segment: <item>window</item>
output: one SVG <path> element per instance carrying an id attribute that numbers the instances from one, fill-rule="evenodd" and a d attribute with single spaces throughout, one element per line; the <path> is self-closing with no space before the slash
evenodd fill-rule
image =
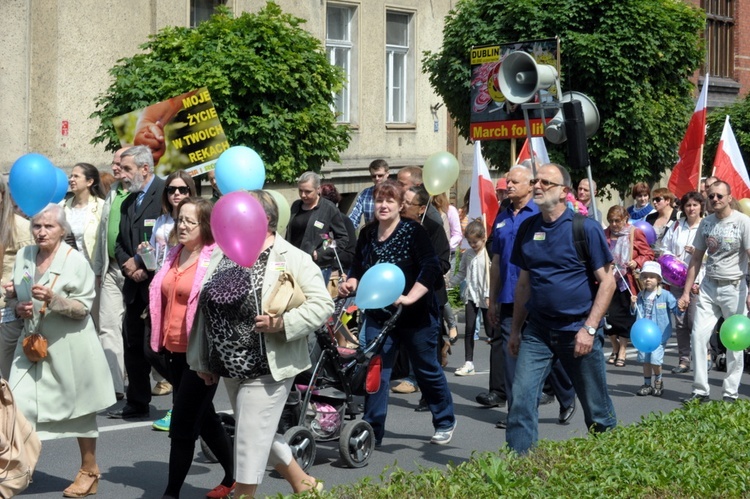
<path id="1" fill-rule="evenodd" d="M 216 7 L 226 4 L 226 0 L 190 0 L 190 26 L 195 27 L 199 24 L 209 19 L 213 14 Z"/>
<path id="2" fill-rule="evenodd" d="M 334 109 L 337 114 L 337 121 L 343 123 L 351 123 L 355 121 L 356 113 L 356 106 L 355 102 L 357 57 L 355 47 L 355 39 L 357 31 L 357 13 L 356 8 L 344 5 L 328 4 L 326 18 L 326 52 L 330 63 L 341 68 L 345 75 L 346 81 L 343 88 L 334 96 Z"/>
<path id="3" fill-rule="evenodd" d="M 386 123 L 406 123 L 413 120 L 414 55 L 411 49 L 412 37 L 412 15 L 407 13 L 387 12 L 386 19 Z"/>
<path id="4" fill-rule="evenodd" d="M 735 0 L 702 0 L 702 5 L 705 10 L 707 19 L 705 33 L 707 48 L 707 70 L 710 75 L 726 78 L 734 78 L 734 24 Z"/>

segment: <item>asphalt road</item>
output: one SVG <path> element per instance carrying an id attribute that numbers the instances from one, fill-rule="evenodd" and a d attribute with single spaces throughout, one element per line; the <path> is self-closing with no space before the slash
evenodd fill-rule
<path id="1" fill-rule="evenodd" d="M 327 488 L 340 484 L 354 482 L 366 476 L 376 479 L 394 465 L 414 471 L 420 467 L 443 468 L 449 463 L 465 462 L 474 451 L 496 451 L 504 445 L 505 431 L 494 427 L 495 422 L 505 417 L 505 409 L 479 407 L 474 398 L 476 394 L 487 389 L 489 345 L 480 340 L 475 348 L 476 376 L 457 377 L 452 372 L 463 364 L 463 339 L 455 347 L 446 373 L 453 394 L 458 426 L 452 442 L 447 447 L 429 444 L 432 429 L 430 413 L 414 413 L 419 394 L 402 395 L 392 394 L 385 437 L 382 448 L 376 450 L 365 467 L 358 469 L 345 468 L 340 460 L 337 442 L 320 443 L 317 447 L 317 457 L 310 473 L 325 482 Z M 97 497 L 104 499 L 160 498 L 167 481 L 169 443 L 168 434 L 151 430 L 151 420 L 125 422 L 109 419 L 102 413 L 98 418 L 101 433 L 98 442 L 98 461 L 103 474 Z M 674 375 L 669 371 L 677 363 L 674 340 L 670 343 L 665 361 L 664 394 L 662 398 L 634 396 L 642 382 L 641 367 L 635 361 L 635 351 L 629 351 L 627 365 L 623 368 L 607 367 L 610 390 L 620 424 L 627 425 L 639 421 L 642 416 L 652 412 L 668 412 L 680 408 L 680 398 L 690 394 L 691 373 Z M 79 466 L 79 453 L 74 439 L 63 439 L 43 442 L 43 451 L 34 476 L 34 482 L 23 495 L 36 498 L 58 498 L 73 478 Z M 218 484 L 222 475 L 219 465 L 208 463 L 196 445 L 196 457 L 182 492 L 182 498 L 204 498 L 206 492 Z M 558 405 L 554 403 L 540 407 L 540 438 L 557 440 L 586 435 L 582 412 L 578 410 L 568 426 L 557 425 Z M 270 470 L 258 490 L 259 496 L 292 493 L 287 483 L 274 472 Z M 170 402 L 170 396 L 154 397 L 152 408 L 153 419 L 163 416 Z M 710 371 L 713 400 L 721 400 L 721 382 L 725 373 Z M 229 404 L 222 384 L 215 401 L 217 410 L 229 411 Z M 746 373 L 739 393 L 743 399 L 750 395 Z"/>

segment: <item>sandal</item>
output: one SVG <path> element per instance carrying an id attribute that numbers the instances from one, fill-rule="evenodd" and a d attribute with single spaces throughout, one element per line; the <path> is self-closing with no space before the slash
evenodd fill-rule
<path id="1" fill-rule="evenodd" d="M 625 358 L 621 358 L 617 357 L 614 364 L 615 367 L 624 367 L 626 366 L 626 362 Z"/>
<path id="2" fill-rule="evenodd" d="M 612 365 L 615 364 L 615 363 L 617 359 L 617 354 L 613 352 L 609 357 L 609 358 L 607 361 L 607 363 Z"/>

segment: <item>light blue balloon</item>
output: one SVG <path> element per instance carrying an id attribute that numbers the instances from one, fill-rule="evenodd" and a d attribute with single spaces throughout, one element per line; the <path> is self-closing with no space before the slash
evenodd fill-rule
<path id="1" fill-rule="evenodd" d="M 68 191 L 69 186 L 69 182 L 68 178 L 63 170 L 59 168 L 55 168 L 56 180 L 57 183 L 55 192 L 50 202 L 56 204 L 63 200 Z"/>
<path id="2" fill-rule="evenodd" d="M 216 162 L 215 171 L 216 182 L 222 194 L 227 194 L 236 191 L 262 189 L 265 181 L 265 169 L 263 161 L 253 149 L 245 146 L 233 146 L 222 153 Z"/>
<path id="3" fill-rule="evenodd" d="M 657 349 L 661 343 L 662 332 L 655 321 L 646 318 L 642 318 L 635 321 L 630 331 L 631 340 L 634 346 L 642 353 L 650 353 Z"/>
<path id="4" fill-rule="evenodd" d="M 359 283 L 355 300 L 356 305 L 361 309 L 376 309 L 385 307 L 392 304 L 403 294 L 405 286 L 405 277 L 402 270 L 394 264 L 390 263 L 381 263 L 375 265 L 366 271 Z"/>
<path id="5" fill-rule="evenodd" d="M 14 163 L 11 169 L 8 182 L 11 194 L 18 207 L 29 217 L 34 216 L 50 203 L 57 187 L 57 178 L 54 165 L 45 156 L 35 153 L 30 153 L 22 156 Z"/>

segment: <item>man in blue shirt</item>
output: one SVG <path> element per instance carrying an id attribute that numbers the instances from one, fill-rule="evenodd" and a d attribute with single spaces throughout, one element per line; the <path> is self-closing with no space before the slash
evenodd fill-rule
<path id="1" fill-rule="evenodd" d="M 532 180 L 534 203 L 539 207 L 541 214 L 530 218 L 520 229 L 510 261 L 521 268 L 517 283 L 509 348 L 511 353 L 518 356 L 513 389 L 514 401 L 509 411 L 506 439 L 509 448 L 521 454 L 525 453 L 538 441 L 538 398 L 541 394 L 544 382 L 555 360 L 559 359 L 570 377 L 584 411 L 586 426 L 599 433 L 616 426 L 615 410 L 607 390 L 605 363 L 602 352 L 604 340 L 601 324 L 615 288 L 612 260 L 601 226 L 591 219 L 585 219 L 583 224 L 588 252 L 585 263 L 580 260 L 574 244 L 573 229 L 573 212 L 566 207 L 566 196 L 572 187 L 569 173 L 560 165 L 546 164 L 539 168 L 536 179 Z"/>
<path id="2" fill-rule="evenodd" d="M 376 159 L 370 163 L 368 168 L 374 185 L 363 190 L 356 199 L 354 207 L 349 217 L 355 228 L 359 228 L 360 220 L 364 215 L 364 223 L 366 224 L 372 221 L 374 217 L 374 204 L 373 193 L 376 186 L 388 179 L 389 171 L 389 164 L 383 159 Z"/>
<path id="3" fill-rule="evenodd" d="M 511 204 L 499 213 L 494 223 L 492 249 L 493 257 L 490 276 L 490 298 L 489 315 L 494 327 L 490 358 L 490 392 L 485 396 L 481 393 L 476 400 L 486 406 L 499 399 L 499 386 L 503 384 L 509 409 L 513 402 L 512 389 L 516 368 L 516 358 L 510 354 L 508 349 L 515 297 L 515 289 L 520 271 L 519 267 L 511 263 L 511 256 L 518 229 L 522 222 L 539 212 L 539 208 L 532 201 L 531 170 L 525 166 L 517 165 L 511 169 L 507 176 L 508 198 Z M 560 362 L 555 362 L 548 378 L 560 405 L 560 415 L 558 422 L 565 425 L 575 413 L 575 393 L 570 380 Z M 503 429 L 506 425 L 505 421 L 499 421 L 496 426 Z"/>

